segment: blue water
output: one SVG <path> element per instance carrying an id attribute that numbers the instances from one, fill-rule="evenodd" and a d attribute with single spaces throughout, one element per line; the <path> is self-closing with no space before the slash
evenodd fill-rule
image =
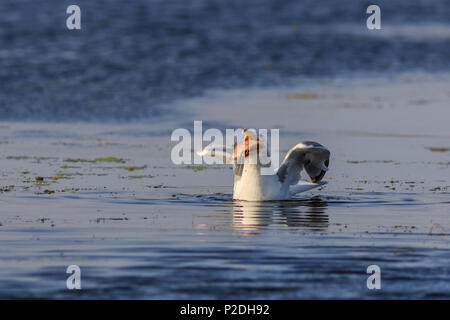
<path id="1" fill-rule="evenodd" d="M 34 120 L 57 121 L 89 120 L 130 120 L 156 117 L 170 112 L 169 103 L 177 99 L 201 95 L 205 90 L 213 88 L 236 88 L 269 85 L 283 85 L 298 77 L 320 77 L 359 72 L 388 74 L 406 71 L 449 71 L 450 62 L 450 37 L 414 37 L 414 30 L 411 37 L 373 36 L 377 32 L 382 35 L 382 31 L 368 31 L 365 25 L 367 1 L 235 0 L 219 1 L 201 0 L 181 1 L 151 0 L 129 1 L 77 1 L 82 13 L 82 31 L 71 31 L 66 28 L 66 8 L 71 3 L 64 1 L 2 0 L 0 6 L 0 120 Z M 448 26 L 450 5 L 446 0 L 424 1 L 381 1 L 376 2 L 382 8 L 382 26 L 426 26 L 432 24 Z"/>
<path id="2" fill-rule="evenodd" d="M 315 298 L 394 299 L 450 299 L 450 211 L 447 152 L 431 152 L 422 145 L 441 145 L 448 137 L 326 135 L 312 137 L 318 141 L 328 139 L 333 151 L 330 169 L 325 178 L 328 182 L 324 189 L 302 194 L 292 201 L 252 202 L 232 200 L 232 169 L 215 166 L 198 170 L 174 165 L 169 159 L 168 137 L 153 136 L 146 125 L 118 124 L 101 127 L 97 124 L 62 124 L 8 123 L 0 127 L 0 219 L 0 299 L 24 298 L 147 299 L 304 299 Z M 67 267 L 74 264 L 81 268 L 82 291 L 67 290 Z M 366 285 L 369 265 L 377 265 L 381 268 L 382 290 L 369 290 Z M 91 162 L 99 156 L 121 157 L 125 163 Z M 305 135 L 299 132 L 290 139 L 297 142 Z M 39 175 L 48 184 L 40 185 L 34 181 Z M 126 166 L 142 167 L 130 172 Z M 60 173 L 64 178 L 54 179 Z"/>
<path id="3" fill-rule="evenodd" d="M 65 24 L 68 1 L 1 0 L 0 5 L 0 257 L 0 298 L 130 298 L 153 299 L 231 298 L 290 299 L 319 298 L 365 298 L 448 299 L 450 295 L 450 269 L 448 152 L 430 152 L 429 147 L 448 148 L 448 135 L 441 112 L 448 90 L 438 90 L 440 95 L 382 97 L 383 90 L 375 87 L 375 97 L 345 92 L 329 104 L 337 110 L 329 115 L 319 103 L 314 110 L 330 123 L 342 113 L 356 122 L 374 116 L 373 107 L 384 117 L 372 120 L 381 126 L 348 136 L 336 133 L 354 129 L 341 122 L 320 137 L 303 127 L 301 108 L 288 116 L 299 118 L 299 126 L 282 128 L 282 138 L 329 140 L 334 158 L 325 191 L 289 202 L 246 203 L 232 200 L 231 169 L 189 170 L 174 166 L 167 155 L 172 126 L 166 118 L 190 129 L 194 114 L 186 118 L 174 111 L 182 99 L 200 96 L 210 89 L 224 89 L 285 86 L 300 80 L 353 76 L 347 86 L 353 87 L 361 75 L 375 74 L 384 80 L 405 73 L 447 73 L 450 68 L 450 4 L 446 1 L 377 0 L 382 12 L 382 31 L 368 31 L 365 25 L 367 1 L 238 0 L 76 1 L 82 11 L 82 31 L 68 31 Z M 122 164 L 68 163 L 63 159 L 92 159 L 114 155 L 125 159 L 129 165 L 146 167 L 129 173 Z M 82 267 L 82 291 L 66 290 L 66 267 L 74 263 Z M 375 263 L 382 269 L 382 291 L 368 291 L 366 267 Z M 70 176 L 40 187 L 34 183 L 37 176 L 54 177 L 61 171 Z M 135 123 L 114 126 L 110 123 L 156 119 L 160 124 L 134 129 Z M 108 122 L 100 134 L 75 122 Z M 415 116 L 420 105 L 436 116 L 425 119 Z M 204 125 L 225 128 L 227 122 L 219 118 Z M 382 119 L 399 120 L 390 128 Z M 59 124 L 36 124 L 40 120 Z M 319 87 L 319 96 L 328 94 Z M 248 119 L 237 119 L 244 125 Z"/>
<path id="4" fill-rule="evenodd" d="M 15 240 L 7 242 L 7 247 L 2 250 L 2 270 L 0 297 L 8 298 L 165 299 L 255 299 L 354 298 L 361 299 L 394 298 L 415 299 L 450 298 L 448 275 L 449 270 L 448 237 L 437 230 L 434 236 L 402 226 L 391 229 L 379 225 L 376 232 L 355 231 L 351 225 L 336 223 L 340 216 L 348 214 L 350 224 L 367 217 L 370 213 L 361 208 L 371 208 L 378 202 L 378 211 L 400 213 L 396 206 L 407 206 L 409 211 L 401 213 L 400 220 L 411 221 L 411 216 L 419 214 L 426 205 L 431 212 L 443 205 L 442 197 L 436 197 L 427 203 L 417 202 L 415 208 L 400 194 L 385 193 L 380 195 L 322 197 L 284 202 L 248 203 L 233 202 L 229 194 L 218 194 L 214 196 L 178 194 L 174 197 L 163 199 L 131 197 L 126 194 L 104 195 L 104 205 L 112 204 L 127 212 L 122 217 L 86 222 L 88 213 L 80 214 L 77 225 L 60 225 L 61 218 L 54 216 L 32 228 L 14 228 L 7 230 Z M 65 288 L 66 267 L 74 262 L 82 267 L 82 291 L 70 291 Z M 374 263 L 382 269 L 382 290 L 368 290 L 366 268 Z M 87 194 L 66 197 L 73 205 L 87 199 L 99 201 Z M 52 200 L 51 197 L 28 197 L 38 206 Z M 20 264 L 22 268 L 5 270 L 8 263 Z M 163 209 L 159 215 L 157 206 Z M 192 214 L 185 210 L 193 209 Z"/>

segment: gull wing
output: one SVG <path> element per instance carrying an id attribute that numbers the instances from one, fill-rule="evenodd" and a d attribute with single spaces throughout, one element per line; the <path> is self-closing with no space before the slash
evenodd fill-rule
<path id="1" fill-rule="evenodd" d="M 304 181 L 300 180 L 298 184 L 291 186 L 290 189 L 289 189 L 292 195 L 299 193 L 300 193 L 314 189 L 322 186 L 327 184 L 327 182 L 325 181 L 321 181 L 317 183 L 307 182 L 309 181 Z"/>
<path id="2" fill-rule="evenodd" d="M 323 177 L 328 169 L 330 156 L 330 152 L 327 148 L 316 142 L 307 141 L 299 143 L 289 150 L 282 163 L 276 173 L 281 184 L 290 186 L 295 185 L 300 181 L 300 173 L 304 168 L 313 183 L 315 184 L 322 180 Z"/>
<path id="3" fill-rule="evenodd" d="M 209 145 L 202 150 L 197 152 L 198 155 L 203 156 L 222 158 L 224 163 L 227 163 L 233 159 L 233 149 L 230 148 L 224 145 L 212 144 L 214 145 Z"/>

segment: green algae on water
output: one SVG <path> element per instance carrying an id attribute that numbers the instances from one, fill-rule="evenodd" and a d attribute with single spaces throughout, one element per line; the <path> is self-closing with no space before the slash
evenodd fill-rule
<path id="1" fill-rule="evenodd" d="M 121 158 L 112 157 L 110 156 L 108 157 L 98 157 L 93 160 L 91 159 L 70 158 L 64 159 L 64 162 L 79 163 L 94 163 L 99 162 L 118 163 L 123 163 L 127 162 L 123 159 Z"/>
<path id="2" fill-rule="evenodd" d="M 133 172 L 131 171 L 139 170 L 143 170 L 147 168 L 147 166 L 146 165 L 142 166 L 131 166 L 121 167 L 127 170 Z"/>
<path id="3" fill-rule="evenodd" d="M 121 163 L 125 163 L 124 159 L 113 157 L 109 156 L 111 157 L 99 157 L 94 160 L 97 162 L 108 162 Z"/>
<path id="4" fill-rule="evenodd" d="M 427 147 L 428 150 L 432 152 L 449 152 L 450 150 L 450 148 L 444 147 Z"/>

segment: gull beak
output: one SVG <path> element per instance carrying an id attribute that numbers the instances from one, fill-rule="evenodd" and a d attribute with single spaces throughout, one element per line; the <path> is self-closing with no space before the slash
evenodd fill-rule
<path id="1" fill-rule="evenodd" d="M 260 149 L 264 147 L 260 144 L 261 141 L 258 136 L 251 131 L 248 130 L 244 128 L 242 130 L 244 137 L 242 141 L 238 143 L 235 143 L 233 153 L 233 158 L 236 160 L 240 154 L 244 154 L 244 158 L 249 156 L 251 151 L 256 150 L 258 153 Z"/>

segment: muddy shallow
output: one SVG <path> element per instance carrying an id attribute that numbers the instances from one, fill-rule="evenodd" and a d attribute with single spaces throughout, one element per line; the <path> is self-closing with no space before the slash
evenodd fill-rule
<path id="1" fill-rule="evenodd" d="M 201 98 L 179 101 L 175 106 L 184 117 L 167 117 L 159 121 L 128 124 L 66 124 L 1 122 L 0 130 L 0 298 L 143 298 L 147 299 L 200 298 L 302 298 L 450 298 L 450 219 L 449 176 L 450 148 L 448 76 L 414 75 L 388 79 L 338 79 L 297 84 L 294 88 L 211 92 Z M 170 132 L 178 126 L 193 130 L 193 120 L 204 120 L 206 126 L 224 128 L 241 127 L 280 128 L 282 153 L 299 140 L 317 140 L 332 149 L 332 159 L 326 187 L 300 195 L 293 201 L 253 203 L 232 201 L 232 170 L 226 166 L 176 166 L 170 162 Z M 82 291 L 66 290 L 66 267 L 73 264 L 79 265 L 82 271 Z M 382 290 L 372 291 L 366 288 L 366 268 L 373 263 L 381 267 Z"/>

